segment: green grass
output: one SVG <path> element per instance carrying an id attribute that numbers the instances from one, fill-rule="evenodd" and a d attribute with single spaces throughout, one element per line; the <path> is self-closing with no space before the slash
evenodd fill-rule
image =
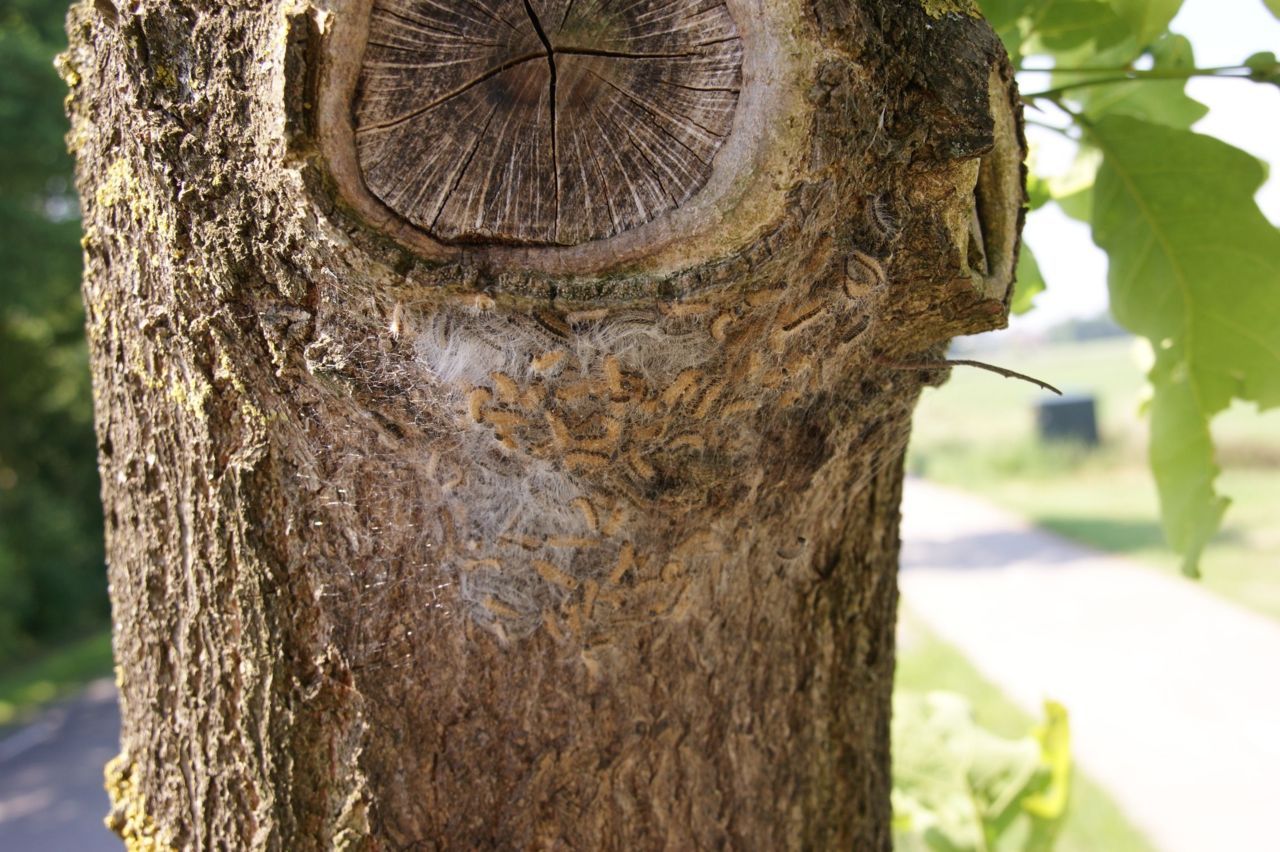
<path id="1" fill-rule="evenodd" d="M 927 392 L 917 413 L 910 460 L 911 470 L 939 482 L 976 492 L 1064 536 L 1176 573 L 1180 562 L 1164 543 L 1154 485 L 1145 458 L 1146 423 L 1138 414 L 1145 389 L 1139 345 L 1129 339 L 1087 343 L 1046 345 L 1026 350 L 1014 348 L 982 354 L 981 359 L 1009 366 L 1067 388 L 1096 394 L 1104 446 L 1097 450 L 1040 444 L 1035 436 L 1033 404 L 1044 395 L 1036 388 L 975 371 L 957 369 L 948 385 Z M 1208 547 L 1201 565 L 1206 588 L 1273 618 L 1280 619 L 1280 491 L 1280 411 L 1260 415 L 1248 406 L 1238 405 L 1219 417 L 1213 426 L 1224 470 L 1218 488 L 1234 500 L 1221 535 Z"/>
<path id="2" fill-rule="evenodd" d="M 903 639 L 898 655 L 896 688 L 915 691 L 943 690 L 963 694 L 972 704 L 976 721 L 996 734 L 1012 738 L 1025 736 L 1035 721 L 1010 702 L 995 686 L 988 682 L 954 649 L 929 632 L 920 621 L 905 611 L 900 614 L 903 621 Z M 1055 848 L 1056 852 L 1150 852 L 1153 848 L 1102 790 L 1077 770 L 1074 774 L 1068 814 Z"/>
<path id="3" fill-rule="evenodd" d="M 113 666 L 110 631 L 106 630 L 78 641 L 45 652 L 32 660 L 0 670 L 0 727 L 23 721 L 47 704 L 76 691 L 95 678 L 110 675 Z"/>

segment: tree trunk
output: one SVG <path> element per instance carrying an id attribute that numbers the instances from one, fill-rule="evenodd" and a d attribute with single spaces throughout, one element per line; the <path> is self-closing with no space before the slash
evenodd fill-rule
<path id="1" fill-rule="evenodd" d="M 84 208 L 88 308 L 123 719 L 122 752 L 109 769 L 113 828 L 134 847 L 247 848 L 889 849 L 889 730 L 898 510 L 910 414 L 922 386 L 943 374 L 912 366 L 939 355 L 950 337 L 998 326 L 1006 315 L 1022 215 L 1021 122 L 1005 54 L 968 2 L 937 0 L 640 0 L 261 0 L 255 3 L 82 0 L 70 12 L 71 48 L 63 59 Z"/>

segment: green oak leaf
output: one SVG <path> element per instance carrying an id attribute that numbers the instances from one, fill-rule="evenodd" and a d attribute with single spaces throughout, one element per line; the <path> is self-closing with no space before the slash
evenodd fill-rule
<path id="1" fill-rule="evenodd" d="M 1119 16 L 1126 22 L 1140 44 L 1149 44 L 1156 36 L 1165 31 L 1182 6 L 1182 0 L 1111 0 L 1111 4 Z"/>
<path id="2" fill-rule="evenodd" d="M 994 30 L 1000 31 L 1011 27 L 1032 9 L 1044 1 L 1042 0 L 978 0 L 978 5 L 984 16 Z"/>
<path id="3" fill-rule="evenodd" d="M 1107 115 L 1127 115 L 1155 123 L 1188 129 L 1208 113 L 1208 107 L 1185 94 L 1186 80 L 1152 80 L 1148 79 L 1115 83 L 1080 91 L 1080 98 L 1084 114 L 1095 121 Z M 1154 68 L 1163 70 L 1190 69 L 1196 67 L 1191 42 L 1183 36 L 1167 33 L 1155 41 L 1148 52 L 1154 61 Z"/>
<path id="4" fill-rule="evenodd" d="M 1000 37 L 1011 57 L 1017 58 L 1020 52 L 1023 37 L 1020 22 L 1031 11 L 1044 0 L 979 0 L 978 4 L 985 18 Z"/>
<path id="5" fill-rule="evenodd" d="M 1033 211 L 1039 209 L 1049 202 L 1053 200 L 1053 191 L 1050 181 L 1041 176 L 1033 170 L 1028 173 L 1027 178 L 1028 210 Z"/>
<path id="6" fill-rule="evenodd" d="M 1069 218 L 1088 224 L 1092 222 L 1093 196 L 1093 186 L 1087 186 L 1073 193 L 1054 198 L 1060 208 Z"/>
<path id="7" fill-rule="evenodd" d="M 1265 168 L 1252 156 L 1211 137 L 1126 116 L 1108 116 L 1090 126 L 1089 139 L 1104 155 L 1093 191 L 1093 231 L 1095 241 L 1108 252 L 1112 311 L 1119 322 L 1152 342 L 1158 361 L 1150 376 L 1153 385 L 1151 459 L 1158 487 L 1166 536 L 1184 557 L 1184 569 L 1193 574 L 1201 551 L 1218 526 L 1227 505 L 1212 489 L 1217 474 L 1208 422 L 1235 398 L 1254 401 L 1263 409 L 1280 405 L 1280 232 L 1262 215 L 1253 198 L 1265 178 Z"/>
<path id="8" fill-rule="evenodd" d="M 1255 53 L 1250 56 L 1245 60 L 1244 65 L 1256 71 L 1264 73 L 1271 72 L 1280 61 L 1274 52 L 1267 51 Z"/>
<path id="9" fill-rule="evenodd" d="M 1084 115 L 1097 120 L 1107 115 L 1125 115 L 1168 126 L 1188 129 L 1209 113 L 1208 107 L 1185 94 L 1185 80 L 1134 80 L 1101 87 L 1093 91 L 1084 100 Z"/>
<path id="10" fill-rule="evenodd" d="M 1149 409 L 1151 424 L 1150 459 L 1160 493 L 1162 520 L 1170 545 L 1183 556 L 1183 571 L 1189 576 L 1198 576 L 1198 562 L 1202 551 L 1217 531 L 1231 501 L 1215 492 L 1215 480 L 1220 471 L 1215 462 L 1209 420 L 1216 411 L 1207 409 L 1197 390 L 1183 350 L 1176 346 L 1159 353 L 1149 377 L 1155 390 Z"/>
<path id="11" fill-rule="evenodd" d="M 1065 173 L 1052 177 L 1049 182 L 1053 198 L 1066 215 L 1081 222 L 1092 223 L 1093 197 L 1093 187 L 1101 160 L 1098 150 L 1086 144 L 1081 144 L 1071 167 Z"/>
<path id="12" fill-rule="evenodd" d="M 1260 52 L 1252 55 L 1245 60 L 1245 65 L 1252 70 L 1251 78 L 1257 82 L 1274 84 L 1280 87 L 1280 62 L 1274 52 Z"/>
<path id="13" fill-rule="evenodd" d="M 1038 10 L 1030 16 L 1027 40 L 1031 42 L 1034 50 L 1055 54 L 1062 54 L 1080 49 L 1087 45 L 1094 51 L 1118 44 L 1129 34 L 1129 29 L 1113 7 L 1102 0 L 1051 0 L 1039 4 Z"/>
<path id="14" fill-rule="evenodd" d="M 1021 247 L 1016 272 L 1016 284 L 1011 306 L 1012 313 L 1019 315 L 1029 312 L 1033 307 L 1034 298 L 1047 288 L 1041 270 L 1031 249 L 1024 242 Z"/>

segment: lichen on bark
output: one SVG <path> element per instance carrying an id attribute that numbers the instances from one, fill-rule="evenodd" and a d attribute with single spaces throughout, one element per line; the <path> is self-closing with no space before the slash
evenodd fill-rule
<path id="1" fill-rule="evenodd" d="M 104 784 L 113 808 L 105 820 L 105 824 L 123 840 L 126 849 L 130 852 L 158 852 L 175 848 L 160 833 L 148 812 L 145 795 L 140 792 L 133 779 L 134 767 L 126 752 L 122 753 L 110 761 L 104 769 Z"/>

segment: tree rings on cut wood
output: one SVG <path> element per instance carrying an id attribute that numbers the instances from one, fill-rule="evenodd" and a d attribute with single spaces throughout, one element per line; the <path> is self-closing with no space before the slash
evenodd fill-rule
<path id="1" fill-rule="evenodd" d="M 354 111 L 357 162 L 368 190 L 394 212 L 442 242 L 571 246 L 605 238 L 636 228 L 685 203 L 709 180 L 714 158 L 730 134 L 742 84 L 743 50 L 737 27 L 723 0 L 374 0 Z"/>

